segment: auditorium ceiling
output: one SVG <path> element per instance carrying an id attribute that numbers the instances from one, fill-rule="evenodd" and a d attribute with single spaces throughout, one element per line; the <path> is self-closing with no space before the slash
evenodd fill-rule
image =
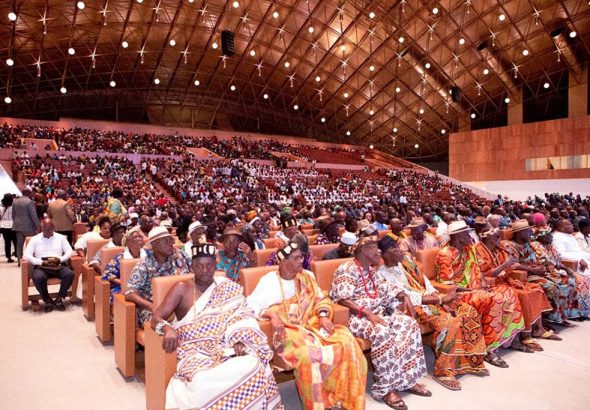
<path id="1" fill-rule="evenodd" d="M 7 0 L 0 3 L 0 105 L 0 115 L 48 119 L 76 117 L 150 123 L 177 126 L 309 136 L 324 141 L 370 145 L 411 160 L 444 160 L 448 153 L 448 134 L 458 129 L 460 121 L 485 121 L 493 125 L 496 118 L 505 118 L 507 105 L 521 102 L 524 94 L 534 99 L 557 91 L 568 79 L 568 69 L 578 81 L 584 75 L 581 65 L 589 60 L 590 28 L 590 6 L 587 0 L 513 0 L 373 1 L 351 0 L 241 0 L 237 1 L 195 0 L 84 0 Z M 225 29 L 235 33 L 235 55 L 223 55 L 221 34 Z"/>

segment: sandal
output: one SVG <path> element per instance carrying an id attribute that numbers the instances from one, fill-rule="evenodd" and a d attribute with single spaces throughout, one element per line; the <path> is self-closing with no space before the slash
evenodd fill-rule
<path id="1" fill-rule="evenodd" d="M 546 340 L 550 340 L 559 341 L 563 340 L 562 338 L 556 335 L 554 331 L 550 330 L 548 330 L 539 336 L 538 337 L 538 338 Z"/>
<path id="2" fill-rule="evenodd" d="M 391 408 L 398 410 L 407 410 L 408 408 L 404 401 L 403 401 L 397 393 L 398 392 L 391 392 L 382 398 L 382 400 L 385 404 Z M 399 399 L 395 401 L 392 401 L 391 396 L 391 395 L 395 394 Z"/>
<path id="3" fill-rule="evenodd" d="M 532 347 L 528 345 L 518 341 L 513 341 L 513 342 L 509 347 L 508 345 L 507 349 L 528 353 L 534 353 L 535 351 Z"/>
<path id="4" fill-rule="evenodd" d="M 563 322 L 558 324 L 559 325 L 560 325 L 566 328 L 572 328 L 577 326 L 564 320 Z"/>
<path id="5" fill-rule="evenodd" d="M 545 350 L 542 347 L 535 339 L 531 338 L 526 339 L 519 341 L 524 345 L 530 348 L 536 352 L 541 352 Z"/>
<path id="6" fill-rule="evenodd" d="M 434 376 L 433 379 L 443 386 L 450 390 L 455 391 L 461 390 L 461 386 L 459 382 L 455 377 L 451 376 L 442 376 L 440 377 Z"/>
<path id="7" fill-rule="evenodd" d="M 494 366 L 502 368 L 507 368 L 510 366 L 505 361 L 498 356 L 494 354 L 491 357 L 489 352 L 488 355 L 485 356 L 484 361 Z"/>
<path id="8" fill-rule="evenodd" d="M 425 397 L 429 397 L 433 394 L 422 385 L 417 383 L 412 387 L 411 388 L 406 390 L 407 392 L 420 396 Z"/>

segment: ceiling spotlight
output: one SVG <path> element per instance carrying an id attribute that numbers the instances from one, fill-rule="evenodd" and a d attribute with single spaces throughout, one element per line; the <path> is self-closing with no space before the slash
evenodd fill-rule
<path id="1" fill-rule="evenodd" d="M 230 88 L 231 91 L 235 91 L 236 89 L 235 85 L 231 85 Z"/>
<path id="2" fill-rule="evenodd" d="M 375 68 L 372 64 L 369 68 L 369 69 L 372 73 L 375 69 Z"/>
<path id="3" fill-rule="evenodd" d="M 352 133 L 348 130 L 346 133 L 347 136 L 350 136 L 351 134 Z"/>
<path id="4" fill-rule="evenodd" d="M 66 94 L 67 92 L 67 91 L 66 87 L 62 86 L 60 89 L 60 91 L 62 94 Z"/>
<path id="5" fill-rule="evenodd" d="M 459 40 L 459 44 L 462 45 L 466 44 L 465 43 L 465 39 L 464 38 L 460 38 Z"/>
<path id="6" fill-rule="evenodd" d="M 415 144 L 414 147 L 416 149 L 420 148 L 419 147 L 419 144 Z"/>
<path id="7" fill-rule="evenodd" d="M 373 19 L 377 16 L 376 15 L 372 10 L 369 14 L 369 18 L 372 19 Z"/>
<path id="8" fill-rule="evenodd" d="M 319 75 L 315 77 L 315 80 L 316 82 L 320 82 L 321 81 L 321 77 Z"/>
<path id="9" fill-rule="evenodd" d="M 17 15 L 13 12 L 9 12 L 8 15 L 8 19 L 13 22 L 17 20 Z"/>
<path id="10" fill-rule="evenodd" d="M 374 149 L 374 145 L 372 144 L 370 144 L 369 148 L 372 149 Z"/>
<path id="11" fill-rule="evenodd" d="M 488 68 L 484 68 L 483 73 L 484 75 L 488 75 L 489 74 L 489 70 Z"/>
<path id="12" fill-rule="evenodd" d="M 75 55 L 75 49 L 71 47 L 68 50 L 68 54 L 71 56 Z"/>
<path id="13" fill-rule="evenodd" d="M 391 130 L 395 133 L 399 132 L 398 131 L 398 128 L 396 127 L 395 127 Z"/>
<path id="14" fill-rule="evenodd" d="M 290 66 L 290 64 L 287 60 L 284 64 L 285 69 L 286 68 L 289 68 Z"/>
<path id="15" fill-rule="evenodd" d="M 263 97 L 266 101 L 269 97 L 269 95 L 265 93 L 263 96 Z"/>
<path id="16" fill-rule="evenodd" d="M 114 88 L 115 86 L 116 88 L 116 82 L 113 80 L 111 80 L 109 84 L 110 84 L 110 86 Z"/>
<path id="17" fill-rule="evenodd" d="M 213 42 L 212 44 L 212 48 L 215 49 L 219 48 L 218 47 L 218 46 L 217 42 Z"/>
<path id="18" fill-rule="evenodd" d="M 522 51 L 522 55 L 524 56 L 528 56 L 529 54 L 529 53 L 528 49 L 523 49 Z"/>
<path id="19" fill-rule="evenodd" d="M 508 97 L 507 96 L 504 100 L 504 101 L 506 104 L 510 103 L 510 98 Z"/>
<path id="20" fill-rule="evenodd" d="M 374 110 L 370 110 L 369 113 L 372 117 L 374 114 Z"/>
<path id="21" fill-rule="evenodd" d="M 194 85 L 198 87 L 200 85 L 200 81 L 198 79 L 194 81 Z"/>
<path id="22" fill-rule="evenodd" d="M 476 118 L 476 114 L 474 113 L 473 113 L 470 115 L 471 119 L 475 119 Z"/>
<path id="23" fill-rule="evenodd" d="M 502 13 L 502 15 L 501 13 L 498 17 L 500 21 L 504 21 L 506 19 L 506 15 Z"/>
<path id="24" fill-rule="evenodd" d="M 169 42 L 169 44 L 172 48 L 173 47 L 176 45 L 176 41 L 175 39 L 171 39 Z"/>
<path id="25" fill-rule="evenodd" d="M 128 49 L 129 43 L 127 41 L 123 41 L 121 45 L 122 45 L 122 47 L 126 49 L 127 47 Z"/>
<path id="26" fill-rule="evenodd" d="M 396 93 L 400 93 L 401 92 L 401 88 L 400 87 L 396 87 L 395 90 Z"/>
<path id="27" fill-rule="evenodd" d="M 11 58 L 7 58 L 6 61 L 6 65 L 10 67 L 12 67 L 14 64 L 14 60 Z"/>
<path id="28" fill-rule="evenodd" d="M 425 68 L 426 69 L 430 69 L 431 65 L 428 61 L 427 64 L 426 62 L 424 66 Z"/>
<path id="29" fill-rule="evenodd" d="M 545 82 L 543 85 L 544 88 L 547 89 L 551 86 L 550 85 L 548 82 Z"/>
<path id="30" fill-rule="evenodd" d="M 293 107 L 294 110 L 298 110 L 299 108 L 299 107 L 296 103 Z"/>
<path id="31" fill-rule="evenodd" d="M 154 80 L 154 84 L 158 85 L 159 83 L 160 85 L 160 81 L 159 78 L 155 78 Z"/>
<path id="32" fill-rule="evenodd" d="M 77 4 L 77 8 L 81 10 L 83 10 L 85 7 L 85 3 L 82 1 L 78 1 Z"/>
<path id="33" fill-rule="evenodd" d="M 421 114 L 421 115 L 425 113 L 423 112 L 425 112 L 423 108 L 420 108 L 419 110 L 419 114 Z"/>
<path id="34" fill-rule="evenodd" d="M 443 135 L 446 134 L 446 129 L 441 129 L 440 133 Z"/>
<path id="35" fill-rule="evenodd" d="M 240 5 L 238 1 L 233 1 L 232 6 L 234 6 L 232 7 L 236 9 L 240 7 Z"/>
<path id="36" fill-rule="evenodd" d="M 192 3 L 195 1 L 193 0 L 187 0 L 190 2 L 188 3 Z"/>
<path id="37" fill-rule="evenodd" d="M 325 117 L 321 117 L 321 122 L 324 123 L 326 122 L 326 118 Z"/>
<path id="38" fill-rule="evenodd" d="M 344 44 L 340 46 L 340 49 L 343 53 L 346 49 L 346 46 Z"/>
<path id="39" fill-rule="evenodd" d="M 279 17 L 279 13 L 278 11 L 274 11 L 272 14 L 272 16 L 273 18 L 278 19 Z"/>
<path id="40" fill-rule="evenodd" d="M 308 28 L 308 32 L 311 33 L 315 32 L 314 31 L 314 27 L 313 26 L 309 26 Z"/>
<path id="41" fill-rule="evenodd" d="M 12 101 L 11 97 L 7 96 L 6 96 L 4 100 L 6 104 L 10 104 Z"/>
<path id="42" fill-rule="evenodd" d="M 403 43 L 405 40 L 406 39 L 402 36 L 401 35 L 398 39 L 399 44 L 400 43 Z"/>
<path id="43" fill-rule="evenodd" d="M 139 2 L 139 4 L 143 3 L 143 0 L 136 0 L 138 4 Z"/>
<path id="44" fill-rule="evenodd" d="M 344 95 L 345 100 L 346 99 L 349 97 L 349 93 L 348 92 L 344 92 L 343 97 Z"/>
<path id="45" fill-rule="evenodd" d="M 577 36 L 577 32 L 576 31 L 572 31 L 569 33 L 569 37 L 573 39 L 574 38 Z"/>
<path id="46" fill-rule="evenodd" d="M 251 50 L 250 53 L 251 56 L 255 56 L 256 55 L 256 51 L 255 50 Z"/>
<path id="47" fill-rule="evenodd" d="M 437 14 L 439 13 L 439 9 L 437 7 L 433 7 L 432 12 L 432 13 L 436 15 Z"/>

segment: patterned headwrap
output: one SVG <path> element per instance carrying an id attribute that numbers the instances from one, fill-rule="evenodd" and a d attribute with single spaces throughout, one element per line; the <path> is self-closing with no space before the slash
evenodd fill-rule
<path id="1" fill-rule="evenodd" d="M 293 242 L 288 244 L 283 248 L 281 249 L 276 252 L 276 257 L 279 262 L 285 259 L 292 253 L 296 250 L 300 248 L 299 247 L 296 243 Z"/>
<path id="2" fill-rule="evenodd" d="M 488 238 L 488 237 L 492 236 L 500 231 L 499 228 L 493 228 L 479 233 L 479 237 L 482 239 Z"/>
<path id="3" fill-rule="evenodd" d="M 293 226 L 297 226 L 297 223 L 295 219 L 291 216 L 281 222 L 281 225 L 283 229 L 285 229 Z"/>
<path id="4" fill-rule="evenodd" d="M 368 245 L 369 244 L 378 242 L 378 236 L 365 236 L 367 237 L 363 237 L 359 238 L 358 242 L 352 247 L 352 251 L 355 252 L 364 246 Z"/>
<path id="5" fill-rule="evenodd" d="M 549 227 L 538 227 L 534 229 L 533 228 L 532 240 L 537 240 L 542 237 L 552 232 L 552 229 Z"/>
<path id="6" fill-rule="evenodd" d="M 124 236 L 122 240 L 122 246 L 126 246 L 126 244 L 128 240 L 131 236 L 137 232 L 139 232 L 141 235 L 141 230 L 139 226 L 137 226 L 127 231 Z"/>
<path id="7" fill-rule="evenodd" d="M 191 247 L 192 254 L 192 258 L 208 257 L 213 258 L 215 259 L 216 257 L 217 250 L 215 245 L 206 243 L 204 244 L 199 244 Z"/>
<path id="8" fill-rule="evenodd" d="M 253 221 L 257 216 L 257 212 L 256 210 L 252 210 L 246 213 L 246 221 L 252 223 Z"/>

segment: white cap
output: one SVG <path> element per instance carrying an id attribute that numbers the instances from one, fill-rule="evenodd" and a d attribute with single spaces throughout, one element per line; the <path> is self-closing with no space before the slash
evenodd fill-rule
<path id="1" fill-rule="evenodd" d="M 188 231 L 188 235 L 189 235 L 197 229 L 201 227 L 204 228 L 204 225 L 199 221 L 195 221 L 189 225 Z"/>
<path id="2" fill-rule="evenodd" d="M 172 221 L 168 219 L 164 220 L 162 220 L 159 225 L 160 226 L 168 227 L 172 227 Z"/>
<path id="3" fill-rule="evenodd" d="M 342 235 L 340 239 L 340 242 L 346 245 L 350 246 L 355 245 L 358 239 L 356 235 L 355 234 L 351 232 L 345 231 Z"/>
<path id="4" fill-rule="evenodd" d="M 166 227 L 164 226 L 159 226 L 154 228 L 150 231 L 148 235 L 148 239 L 147 243 L 151 243 L 155 240 L 160 239 L 166 237 L 172 236 L 168 231 Z"/>
<path id="5" fill-rule="evenodd" d="M 130 219 L 139 218 L 139 215 L 136 213 L 131 213 L 129 216 Z"/>

